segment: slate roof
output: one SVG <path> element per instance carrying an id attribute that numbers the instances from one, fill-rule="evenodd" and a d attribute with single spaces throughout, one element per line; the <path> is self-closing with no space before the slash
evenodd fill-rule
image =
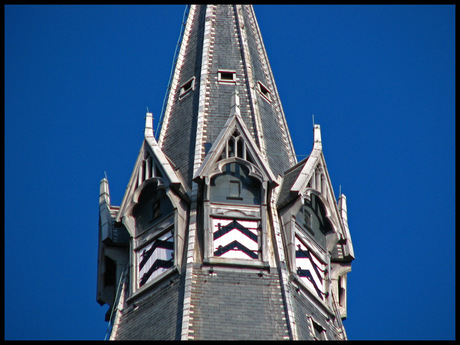
<path id="1" fill-rule="evenodd" d="M 297 179 L 307 161 L 308 161 L 309 156 L 286 171 L 280 188 L 279 197 L 277 204 L 280 209 L 287 204 L 297 196 L 290 195 L 291 188 Z"/>
<path id="2" fill-rule="evenodd" d="M 143 299 L 134 306 L 123 310 L 121 314 L 116 337 L 117 340 L 180 340 L 182 312 L 181 306 L 183 302 L 183 295 L 184 275 L 181 276 L 177 274 L 170 279 L 163 281 Z"/>
<path id="3" fill-rule="evenodd" d="M 192 306 L 191 311 L 193 315 L 193 339 L 212 340 L 282 340 L 290 337 L 279 279 L 277 272 L 261 275 L 256 272 L 244 272 L 240 270 L 215 270 L 211 276 L 207 269 L 196 269 L 192 277 L 196 282 L 191 302 Z"/>
<path id="4" fill-rule="evenodd" d="M 248 5 L 241 6 L 242 11 L 238 11 L 236 5 L 202 6 L 191 7 L 182 39 L 181 47 L 173 75 L 158 142 L 160 147 L 178 169 L 191 189 L 192 174 L 197 170 L 205 155 L 225 125 L 230 113 L 232 95 L 237 87 L 240 97 L 242 118 L 261 151 L 266 154 L 271 170 L 276 175 L 283 175 L 284 171 L 297 162 L 281 104 L 252 6 Z M 218 70 L 227 70 L 236 72 L 236 82 L 218 82 Z M 181 98 L 181 86 L 192 78 L 196 78 L 194 88 Z M 260 91 L 259 81 L 269 93 L 269 101 Z"/>

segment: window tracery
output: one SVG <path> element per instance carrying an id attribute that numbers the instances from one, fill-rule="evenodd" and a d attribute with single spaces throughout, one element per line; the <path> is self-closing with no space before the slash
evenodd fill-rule
<path id="1" fill-rule="evenodd" d="M 229 158 L 235 157 L 240 158 L 254 164 L 254 160 L 252 159 L 251 155 L 248 151 L 245 141 L 240 132 L 236 128 L 235 130 L 226 143 L 224 148 L 218 160 L 218 161 Z"/>

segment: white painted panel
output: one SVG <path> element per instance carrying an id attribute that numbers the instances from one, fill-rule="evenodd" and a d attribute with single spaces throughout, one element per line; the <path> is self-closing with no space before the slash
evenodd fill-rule
<path id="1" fill-rule="evenodd" d="M 302 281 L 312 292 L 314 294 L 323 299 L 326 292 L 326 287 L 325 274 L 327 266 L 320 261 L 318 259 L 296 236 L 295 241 L 296 252 L 300 250 L 305 253 L 305 257 L 296 257 L 296 268 L 301 270 L 302 272 L 300 275 L 298 271 L 299 277 Z M 317 293 L 319 289 L 320 293 Z"/>
<path id="2" fill-rule="evenodd" d="M 234 229 L 225 229 L 229 231 L 214 239 L 213 242 L 213 252 L 216 253 L 216 251 L 222 250 L 224 252 L 215 255 L 222 258 L 251 259 L 258 259 L 259 239 L 258 221 L 227 219 L 212 219 L 213 233 L 213 238 L 219 231 L 219 224 L 221 228 L 230 225 L 235 221 L 244 229 L 238 229 L 237 225 Z"/>
<path id="3" fill-rule="evenodd" d="M 144 274 L 148 274 L 149 271 L 152 267 L 158 260 L 162 260 L 167 261 L 171 260 L 173 256 L 173 250 L 165 248 L 158 247 L 154 249 L 146 263 L 140 269 L 140 264 L 143 258 L 143 254 L 149 252 L 156 244 L 157 240 L 167 241 L 168 242 L 173 243 L 173 236 L 170 231 L 155 240 L 141 250 L 137 252 L 138 258 L 138 265 L 139 269 L 138 280 L 140 286 L 143 278 Z M 163 267 L 158 267 L 152 272 L 147 280 L 142 284 L 145 284 L 151 281 L 167 269 Z"/>

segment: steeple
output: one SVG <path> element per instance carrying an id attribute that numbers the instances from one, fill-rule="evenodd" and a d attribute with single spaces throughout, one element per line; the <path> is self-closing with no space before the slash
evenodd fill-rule
<path id="1" fill-rule="evenodd" d="M 164 112 L 160 117 L 161 131 L 153 133 L 153 114 L 147 110 L 144 136 L 133 171 L 120 206 L 111 205 L 107 179 L 102 179 L 100 187 L 100 206 L 97 302 L 110 305 L 105 319 L 109 321 L 108 338 L 117 340 L 194 339 L 224 340 L 269 339 L 347 339 L 341 320 L 347 316 L 347 277 L 354 255 L 348 224 L 346 200 L 343 194 L 337 203 L 323 152 L 320 125 L 313 125 L 313 147 L 307 159 L 297 162 L 283 110 L 252 5 L 192 5 L 186 8 L 188 13 L 168 90 Z"/>
<path id="2" fill-rule="evenodd" d="M 189 188 L 194 174 L 225 124 L 232 104 L 232 96 L 237 90 L 240 103 L 240 111 L 241 117 L 262 154 L 268 160 L 270 168 L 275 175 L 280 175 L 296 162 L 295 154 L 274 79 L 265 50 L 262 38 L 252 6 L 246 5 L 192 5 L 189 11 L 179 53 L 173 75 L 158 141 L 160 147 L 171 160 L 183 176 Z"/>

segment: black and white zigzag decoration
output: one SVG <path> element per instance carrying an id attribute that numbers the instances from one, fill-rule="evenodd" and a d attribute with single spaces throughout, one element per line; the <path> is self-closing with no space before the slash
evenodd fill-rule
<path id="1" fill-rule="evenodd" d="M 323 298 L 326 292 L 325 290 L 326 286 L 324 280 L 325 273 L 326 269 L 326 265 L 320 262 L 302 242 L 296 236 L 295 240 L 296 250 L 296 260 L 297 274 L 302 281 L 310 288 L 315 291 L 319 298 L 323 300 Z"/>
<path id="2" fill-rule="evenodd" d="M 227 219 L 213 219 L 213 224 L 214 256 L 226 258 L 249 259 L 259 259 L 258 230 L 258 222 L 254 221 Z"/>
<path id="3" fill-rule="evenodd" d="M 139 254 L 139 287 L 145 284 L 173 265 L 173 255 L 174 247 L 173 236 L 171 232 L 168 232 L 154 241 L 142 250 Z"/>

